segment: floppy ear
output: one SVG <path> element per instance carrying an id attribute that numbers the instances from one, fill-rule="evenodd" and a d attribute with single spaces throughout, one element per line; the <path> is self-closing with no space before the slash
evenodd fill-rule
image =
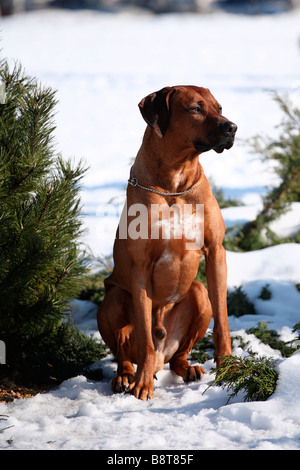
<path id="1" fill-rule="evenodd" d="M 176 91 L 171 87 L 166 87 L 156 92 L 152 93 L 146 97 L 142 99 L 138 106 L 143 117 L 147 124 L 151 126 L 159 137 L 163 137 L 165 134 L 168 127 L 170 118 L 169 102 L 171 95 Z"/>

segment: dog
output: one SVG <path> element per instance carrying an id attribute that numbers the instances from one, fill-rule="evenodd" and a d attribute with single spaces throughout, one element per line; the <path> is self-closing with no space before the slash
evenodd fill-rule
<path id="1" fill-rule="evenodd" d="M 113 392 L 129 392 L 141 400 L 154 398 L 154 379 L 156 372 L 162 369 L 165 363 L 186 382 L 199 380 L 204 373 L 203 367 L 189 365 L 188 356 L 193 346 L 204 336 L 213 316 L 214 321 L 213 338 L 215 349 L 215 360 L 218 366 L 223 356 L 231 354 L 231 344 L 227 313 L 227 277 L 226 254 L 222 244 L 225 232 L 225 227 L 221 212 L 198 158 L 200 154 L 212 150 L 220 153 L 233 146 L 237 125 L 223 116 L 221 106 L 208 89 L 195 86 L 175 86 L 163 88 L 145 97 L 139 104 L 140 111 L 147 124 L 142 143 L 130 172 L 126 201 L 114 242 L 114 266 L 112 274 L 105 280 L 105 296 L 97 315 L 99 331 L 104 341 L 113 353 L 118 364 L 117 375 L 112 382 Z M 205 255 L 208 290 L 196 279 L 200 258 Z"/>

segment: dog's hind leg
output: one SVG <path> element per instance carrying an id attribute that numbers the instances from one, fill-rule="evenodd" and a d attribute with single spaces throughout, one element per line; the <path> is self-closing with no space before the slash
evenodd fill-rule
<path id="1" fill-rule="evenodd" d="M 194 281 L 186 297 L 174 307 L 173 311 L 166 317 L 166 328 L 167 332 L 166 343 L 166 358 L 170 364 L 170 369 L 183 378 L 184 382 L 198 380 L 203 376 L 204 372 L 203 368 L 197 365 L 193 366 L 189 365 L 188 360 L 188 356 L 192 348 L 205 334 L 212 317 L 212 310 L 207 291 L 200 282 Z M 168 357 L 171 351 L 172 357 Z"/>
<path id="2" fill-rule="evenodd" d="M 131 296 L 125 291 L 115 286 L 110 286 L 102 303 L 99 308 L 97 317 L 99 330 L 103 340 L 107 344 L 114 356 L 118 364 L 117 377 L 112 380 L 112 388 L 114 392 L 119 393 L 124 392 L 134 380 L 135 371 L 133 365 L 134 359 L 133 334 L 133 327 L 130 322 Z"/>

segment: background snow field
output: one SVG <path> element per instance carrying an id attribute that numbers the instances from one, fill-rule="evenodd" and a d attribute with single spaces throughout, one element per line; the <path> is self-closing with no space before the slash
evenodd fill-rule
<path id="1" fill-rule="evenodd" d="M 275 126 L 281 122 L 281 112 L 266 90 L 274 89 L 300 103 L 300 13 L 297 9 L 289 13 L 265 16 L 245 16 L 218 12 L 207 15 L 174 14 L 158 16 L 134 13 L 111 14 L 87 11 L 62 11 L 53 9 L 0 18 L 2 55 L 21 62 L 27 73 L 57 90 L 56 138 L 58 151 L 66 158 L 85 159 L 90 168 L 85 178 L 82 199 L 84 206 L 83 222 L 89 231 L 84 241 L 97 256 L 110 255 L 131 163 L 140 145 L 145 126 L 137 106 L 138 102 L 149 93 L 167 85 L 192 84 L 208 87 L 222 105 L 224 115 L 238 124 L 237 143 L 231 150 L 220 155 L 210 151 L 200 157 L 206 175 L 224 190 L 226 196 L 238 196 L 245 206 L 225 209 L 223 214 L 227 227 L 238 221 L 252 220 L 261 207 L 261 196 L 265 187 L 276 181 L 271 169 L 252 154 L 245 140 L 256 134 L 277 135 Z M 244 330 L 262 321 L 269 322 L 269 328 L 277 330 L 284 342 L 294 338 L 292 327 L 300 321 L 299 296 L 295 284 L 300 282 L 300 245 L 284 244 L 255 252 L 239 253 L 227 252 L 228 288 L 243 285 L 258 314 L 229 318 L 232 336 L 241 335 L 259 355 L 272 356 L 278 359 L 279 380 L 275 393 L 265 402 L 244 402 L 242 392 L 226 405 L 228 393 L 219 387 L 207 388 L 214 378 L 209 372 L 214 365 L 211 359 L 204 364 L 206 373 L 201 381 L 186 385 L 166 367 L 155 382 L 155 399 L 144 403 L 131 396 L 112 395 L 110 384 L 116 365 L 110 356 L 102 361 L 104 380 L 96 383 L 80 375 L 64 382 L 56 389 L 29 399 L 0 404 L 0 447 L 11 449 L 255 449 L 300 449 L 300 353 L 286 359 Z M 98 337 L 95 305 L 88 302 L 73 301 L 73 316 L 78 325 Z M 296 203 L 289 214 L 275 223 L 273 229 L 284 236 L 300 229 L 300 204 Z M 258 298 L 261 288 L 268 283 L 272 296 L 268 302 Z M 234 354 L 243 354 L 238 342 L 234 343 Z"/>

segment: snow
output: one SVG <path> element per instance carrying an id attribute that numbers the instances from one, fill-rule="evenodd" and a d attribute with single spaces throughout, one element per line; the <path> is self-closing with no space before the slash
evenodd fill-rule
<path id="1" fill-rule="evenodd" d="M 273 89 L 288 94 L 297 102 L 300 95 L 299 62 L 300 10 L 275 15 L 247 16 L 218 12 L 208 15 L 170 15 L 154 16 L 137 12 L 107 13 L 51 9 L 1 18 L 2 55 L 20 61 L 28 73 L 57 90 L 58 104 L 56 137 L 58 150 L 66 158 L 85 158 L 89 167 L 82 193 L 85 226 L 89 229 L 85 242 L 97 256 L 111 254 L 114 234 L 122 206 L 131 161 L 139 147 L 145 126 L 136 105 L 145 95 L 166 85 L 195 84 L 208 87 L 222 104 L 225 115 L 238 124 L 238 142 L 231 150 L 220 155 L 210 152 L 200 159 L 208 176 L 231 197 L 238 197 L 246 205 L 222 210 L 227 227 L 253 219 L 261 206 L 261 193 L 276 180 L 270 168 L 252 154 L 246 140 L 256 134 L 274 135 L 282 116 L 266 89 Z M 209 387 L 215 376 L 209 372 L 214 365 L 211 359 L 204 364 L 206 373 L 201 381 L 187 385 L 166 366 L 155 382 L 155 399 L 143 403 L 128 395 L 113 395 L 109 384 L 117 366 L 109 356 L 101 362 L 104 378 L 100 383 L 79 376 L 63 382 L 58 388 L 31 398 L 0 405 L 0 447 L 4 449 L 52 449 L 151 450 L 252 449 L 291 450 L 300 448 L 300 353 L 286 359 L 244 330 L 262 321 L 269 322 L 269 327 L 277 330 L 284 342 L 296 337 L 291 328 L 300 320 L 299 293 L 295 284 L 300 282 L 300 246 L 291 243 L 249 253 L 227 253 L 229 289 L 242 284 L 258 314 L 228 318 L 233 337 L 242 335 L 254 352 L 278 359 L 279 380 L 275 393 L 265 402 L 244 402 L 242 392 L 227 404 L 228 393 L 220 387 Z M 95 304 L 75 300 L 72 306 L 73 316 L 79 327 L 98 338 Z M 290 211 L 271 227 L 281 236 L 293 235 L 300 226 L 300 203 L 295 203 Z M 268 302 L 258 298 L 262 287 L 267 284 L 272 294 Z M 244 354 L 238 341 L 234 340 L 234 354 Z"/>

